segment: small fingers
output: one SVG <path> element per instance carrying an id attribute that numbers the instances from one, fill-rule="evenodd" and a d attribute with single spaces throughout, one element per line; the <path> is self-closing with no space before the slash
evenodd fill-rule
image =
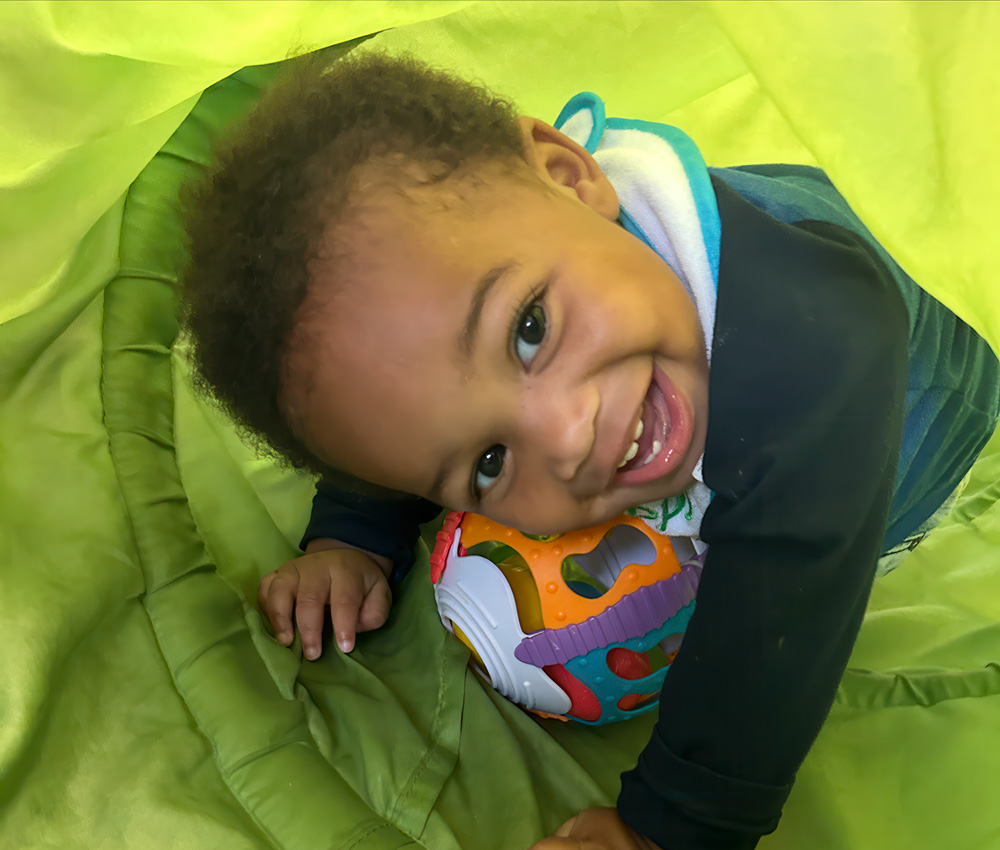
<path id="1" fill-rule="evenodd" d="M 322 636 L 326 603 L 330 589 L 330 576 L 324 571 L 309 571 L 302 574 L 295 599 L 295 619 L 302 641 L 303 653 L 308 660 L 316 660 L 322 653 Z"/>
<path id="2" fill-rule="evenodd" d="M 349 652 L 354 649 L 356 633 L 378 628 L 386 622 L 391 604 L 391 593 L 385 573 L 376 561 L 366 553 L 354 549 L 344 553 L 343 567 L 334 577 L 330 595 L 331 615 L 336 640 L 342 652 Z"/>
<path id="3" fill-rule="evenodd" d="M 566 837 L 571 835 L 579 815 L 575 815 L 566 821 L 558 828 L 554 834 L 554 836 L 561 837 Z"/>
<path id="4" fill-rule="evenodd" d="M 530 850 L 581 850 L 582 845 L 579 840 L 566 837 L 556 836 L 551 836 L 543 839 L 531 846 Z"/>
<path id="5" fill-rule="evenodd" d="M 361 609 L 358 620 L 357 631 L 364 632 L 380 628 L 387 620 L 392 603 L 392 596 L 388 581 L 382 577 L 377 579 L 365 597 Z"/>
<path id="6" fill-rule="evenodd" d="M 258 590 L 258 603 L 267 616 L 272 626 L 276 639 L 285 646 L 290 645 L 294 638 L 292 623 L 292 613 L 298 581 L 298 574 L 293 565 L 287 564 L 278 570 L 265 576 L 261 581 Z"/>
<path id="7" fill-rule="evenodd" d="M 330 617 L 338 647 L 345 653 L 353 650 L 362 606 L 364 602 L 363 588 L 350 576 L 341 575 L 339 584 L 330 590 Z"/>
<path id="8" fill-rule="evenodd" d="M 325 608 L 328 603 L 336 641 L 343 652 L 349 652 L 354 648 L 356 633 L 377 628 L 386 621 L 391 603 L 391 594 L 384 571 L 378 563 L 366 553 L 348 548 L 334 548 L 313 552 L 286 564 L 261 580 L 258 590 L 258 602 L 270 621 L 277 639 L 288 647 L 294 640 L 293 618 L 301 637 L 303 654 L 309 660 L 315 660 L 321 655 Z"/>
<path id="9" fill-rule="evenodd" d="M 614 808 L 606 807 L 593 807 L 584 810 L 568 820 L 556 831 L 555 835 L 540 842 L 531 850 L 555 850 L 572 847 L 581 850 L 659 850 L 650 840 L 633 831 L 622 819 Z"/>
<path id="10" fill-rule="evenodd" d="M 259 583 L 257 597 L 258 607 L 267 614 L 267 606 L 268 592 L 270 587 L 277 575 L 277 570 L 264 576 Z"/>

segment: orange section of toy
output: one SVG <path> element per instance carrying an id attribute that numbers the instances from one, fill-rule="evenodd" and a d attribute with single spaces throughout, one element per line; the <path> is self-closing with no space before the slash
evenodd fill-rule
<path id="1" fill-rule="evenodd" d="M 477 514 L 466 513 L 461 522 L 461 545 L 467 549 L 479 544 L 494 541 L 508 545 L 524 558 L 537 584 L 544 627 L 556 629 L 595 616 L 637 589 L 667 578 L 680 571 L 681 567 L 668 537 L 656 534 L 641 520 L 627 515 L 622 515 L 599 525 L 561 535 L 549 540 L 537 540 Z M 626 566 L 609 589 L 597 598 L 592 599 L 579 595 L 567 585 L 563 577 L 562 565 L 565 558 L 592 552 L 612 529 L 623 525 L 632 526 L 644 534 L 656 549 L 656 560 L 652 565 L 635 564 Z"/>

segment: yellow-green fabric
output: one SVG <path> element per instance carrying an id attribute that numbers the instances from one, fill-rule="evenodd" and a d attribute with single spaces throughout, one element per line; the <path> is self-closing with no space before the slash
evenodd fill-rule
<path id="1" fill-rule="evenodd" d="M 614 801 L 619 779 L 648 736 L 650 718 L 606 729 L 536 722 L 482 686 L 465 668 L 466 652 L 441 629 L 419 561 L 386 628 L 362 638 L 351 657 L 330 652 L 313 664 L 270 640 L 254 604 L 257 578 L 291 556 L 308 511 L 312 482 L 250 456 L 218 414 L 193 395 L 173 316 L 174 282 L 184 255 L 174 203 L 179 182 L 198 173 L 214 133 L 249 107 L 285 56 L 377 34 L 357 48 L 405 49 L 495 86 L 528 112 L 550 120 L 569 96 L 585 88 L 600 93 L 615 114 L 676 123 L 694 137 L 712 166 L 780 160 L 821 164 L 905 269 L 1000 348 L 1000 292 L 990 273 L 1000 265 L 1000 161 L 992 150 L 1000 133 L 1000 5 L 985 3 L 298 3 L 38 3 L 0 3 L 0 656 L 0 848 L 399 848 L 514 850 L 526 847 L 582 806 Z M 762 848 L 982 850 L 1000 844 L 1000 438 L 993 439 L 951 517 L 899 570 L 880 581 L 835 707 L 801 772 L 781 825 Z"/>

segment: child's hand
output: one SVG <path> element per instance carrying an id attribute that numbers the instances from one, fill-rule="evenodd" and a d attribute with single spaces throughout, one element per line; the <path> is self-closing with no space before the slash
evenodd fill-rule
<path id="1" fill-rule="evenodd" d="M 343 652 L 350 652 L 354 646 L 356 633 L 376 629 L 385 623 L 391 604 L 391 594 L 387 578 L 391 570 L 391 562 L 386 558 L 349 547 L 337 541 L 326 539 L 310 541 L 304 556 L 291 561 L 263 577 L 258 590 L 259 606 L 269 619 L 278 641 L 287 646 L 293 642 L 292 610 L 301 638 L 305 657 L 313 661 L 321 655 L 325 607 L 329 606 L 336 641 Z"/>
<path id="2" fill-rule="evenodd" d="M 583 811 L 563 824 L 554 835 L 538 842 L 529 850 L 660 850 L 648 839 L 641 836 L 624 823 L 614 808 L 594 807 Z"/>

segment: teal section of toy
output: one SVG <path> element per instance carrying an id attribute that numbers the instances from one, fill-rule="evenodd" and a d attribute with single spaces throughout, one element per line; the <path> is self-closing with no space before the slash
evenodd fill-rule
<path id="1" fill-rule="evenodd" d="M 670 669 L 669 663 L 649 675 L 639 679 L 624 679 L 614 674 L 609 667 L 608 656 L 613 649 L 621 648 L 640 653 L 649 652 L 669 636 L 681 634 L 686 630 L 696 603 L 691 602 L 661 626 L 644 636 L 590 652 L 566 663 L 566 669 L 591 690 L 600 702 L 602 712 L 599 720 L 591 721 L 575 718 L 578 722 L 594 726 L 617 722 L 652 711 L 659 705 L 658 697 L 644 700 L 632 710 L 622 710 L 618 708 L 619 701 L 626 696 L 658 693 Z"/>

